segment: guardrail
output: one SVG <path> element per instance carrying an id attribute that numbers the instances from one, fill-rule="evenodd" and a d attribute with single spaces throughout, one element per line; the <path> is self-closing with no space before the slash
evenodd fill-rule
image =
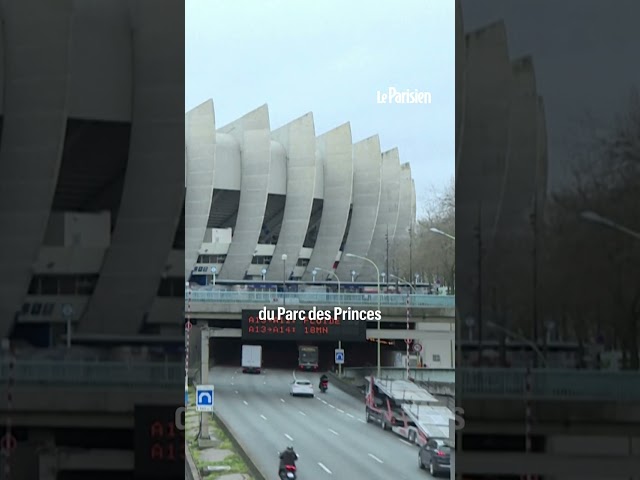
<path id="1" fill-rule="evenodd" d="M 456 380 L 456 374 L 454 369 L 418 369 L 410 368 L 410 376 L 417 381 L 426 382 L 430 382 L 449 383 L 454 384 Z M 399 380 L 406 379 L 406 367 L 384 367 L 380 369 L 382 379 Z M 344 375 L 348 378 L 364 377 L 371 375 L 376 375 L 376 367 L 348 367 L 344 369 Z"/>
<path id="2" fill-rule="evenodd" d="M 203 291 L 193 290 L 185 292 L 185 300 L 189 299 L 193 302 L 242 303 L 278 306 L 284 304 L 288 306 L 300 305 L 355 306 L 377 306 L 379 301 L 381 306 L 387 306 L 406 307 L 406 294 L 372 294 L 301 292 L 260 292 L 238 291 Z M 436 308 L 455 308 L 455 296 L 446 295 L 411 294 L 410 299 L 411 307 Z"/>
<path id="3" fill-rule="evenodd" d="M 531 371 L 531 398 L 535 400 L 574 401 L 640 401 L 640 373 L 627 371 L 618 372 L 558 369 L 536 369 Z M 457 369 L 456 378 L 461 388 L 461 393 L 467 398 L 524 398 L 526 375 L 526 369 L 520 368 L 490 368 L 486 369 Z"/>
<path id="4" fill-rule="evenodd" d="M 22 385 L 51 384 L 70 386 L 120 386 L 124 387 L 135 386 L 150 386 L 154 388 L 180 388 L 184 383 L 185 368 L 183 363 L 121 362 L 50 360 L 39 360 L 17 359 L 14 364 L 12 376 L 17 387 Z M 9 361 L 5 358 L 0 360 L 0 382 L 6 384 L 9 372 Z"/>
<path id="5" fill-rule="evenodd" d="M 533 369 L 531 373 L 531 399 L 536 400 L 575 401 L 640 401 L 640 372 L 621 372 L 556 369 Z M 455 370 L 449 369 L 410 369 L 410 376 L 420 382 L 457 383 L 457 390 L 466 398 L 507 399 L 523 400 L 525 393 L 526 369 L 522 368 L 459 368 Z M 355 378 L 375 374 L 376 367 L 357 368 L 358 367 L 345 368 L 345 376 Z M 381 377 L 396 380 L 406 378 L 406 368 L 392 368 L 386 367 L 381 370 Z"/>

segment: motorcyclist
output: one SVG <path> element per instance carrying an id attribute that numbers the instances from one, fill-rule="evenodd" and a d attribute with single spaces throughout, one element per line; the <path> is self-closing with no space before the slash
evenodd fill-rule
<path id="1" fill-rule="evenodd" d="M 326 374 L 323 374 L 320 378 L 319 388 L 322 388 L 322 385 L 328 383 L 328 378 Z"/>
<path id="2" fill-rule="evenodd" d="M 285 468 L 286 465 L 295 465 L 295 463 L 298 459 L 298 455 L 294 450 L 292 446 L 288 446 L 285 451 L 280 454 L 280 464 L 279 471 L 282 472 Z"/>

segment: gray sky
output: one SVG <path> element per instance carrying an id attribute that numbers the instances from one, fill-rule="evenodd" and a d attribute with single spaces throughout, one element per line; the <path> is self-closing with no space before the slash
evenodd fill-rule
<path id="1" fill-rule="evenodd" d="M 275 129 L 309 112 L 313 112 L 317 136 L 349 120 L 354 142 L 379 133 L 382 150 L 399 147 L 401 162 L 410 162 L 416 185 L 419 216 L 422 210 L 422 200 L 432 186 L 443 188 L 454 175 L 455 69 L 454 2 L 438 0 L 403 0 L 379 4 L 358 0 L 345 1 L 245 0 L 186 0 L 186 110 L 191 109 L 211 97 L 214 102 L 217 126 L 223 126 L 265 103 L 269 105 L 271 128 Z M 389 87 L 432 92 L 432 104 L 376 104 L 376 91 L 387 91 Z"/>
<path id="2" fill-rule="evenodd" d="M 550 187 L 555 190 L 570 178 L 565 167 L 568 163 L 569 148 L 578 132 L 578 121 L 589 112 L 603 128 L 607 127 L 616 113 L 624 110 L 632 85 L 640 86 L 640 65 L 638 61 L 640 2 L 636 0 L 617 0 L 608 2 L 601 0 L 519 0 L 463 0 L 462 5 L 466 32 L 501 19 L 505 21 L 511 58 L 527 54 L 533 55 L 539 93 L 544 97 L 549 145 L 550 172 Z"/>

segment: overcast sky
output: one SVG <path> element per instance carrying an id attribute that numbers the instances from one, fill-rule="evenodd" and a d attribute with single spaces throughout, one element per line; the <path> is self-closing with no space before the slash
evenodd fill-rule
<path id="1" fill-rule="evenodd" d="M 624 110 L 633 84 L 640 87 L 640 65 L 639 59 L 640 33 L 637 22 L 640 17 L 640 0 L 617 0 L 608 2 L 599 0 L 463 0 L 462 5 L 465 30 L 473 30 L 501 19 L 505 21 L 511 57 L 533 54 L 539 93 L 544 97 L 549 145 L 551 188 L 561 187 L 568 179 L 565 167 L 568 163 L 569 148 L 578 132 L 578 122 L 589 111 L 603 128 L 609 126 L 616 113 Z"/>
<path id="2" fill-rule="evenodd" d="M 324 0 L 315 2 L 290 0 L 186 0 L 186 110 L 191 109 L 211 97 L 214 102 L 217 127 L 225 125 L 263 104 L 268 103 L 272 130 L 311 111 L 314 115 L 316 135 L 322 134 L 349 120 L 354 143 L 378 133 L 383 151 L 398 146 L 401 162 L 410 162 L 416 185 L 419 216 L 423 199 L 432 186 L 439 188 L 447 184 L 454 174 L 455 71 L 454 2 L 438 0 L 406 0 L 374 4 L 360 0 Z M 377 91 L 387 91 L 389 87 L 432 92 L 432 104 L 396 105 L 376 104 Z"/>

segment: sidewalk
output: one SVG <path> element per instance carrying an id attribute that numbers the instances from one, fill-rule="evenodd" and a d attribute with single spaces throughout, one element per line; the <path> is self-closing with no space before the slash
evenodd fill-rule
<path id="1" fill-rule="evenodd" d="M 211 418 L 209 426 L 211 435 L 216 437 L 220 442 L 219 447 L 199 449 L 197 438 L 199 430 L 200 413 L 195 411 L 195 389 L 189 388 L 189 399 L 190 403 L 185 416 L 185 429 L 187 446 L 198 471 L 192 473 L 196 480 L 255 480 L 249 473 L 249 469 L 239 454 L 235 451 L 231 441 L 218 426 L 215 420 Z M 217 471 L 207 472 L 207 467 L 228 467 L 227 471 Z"/>

